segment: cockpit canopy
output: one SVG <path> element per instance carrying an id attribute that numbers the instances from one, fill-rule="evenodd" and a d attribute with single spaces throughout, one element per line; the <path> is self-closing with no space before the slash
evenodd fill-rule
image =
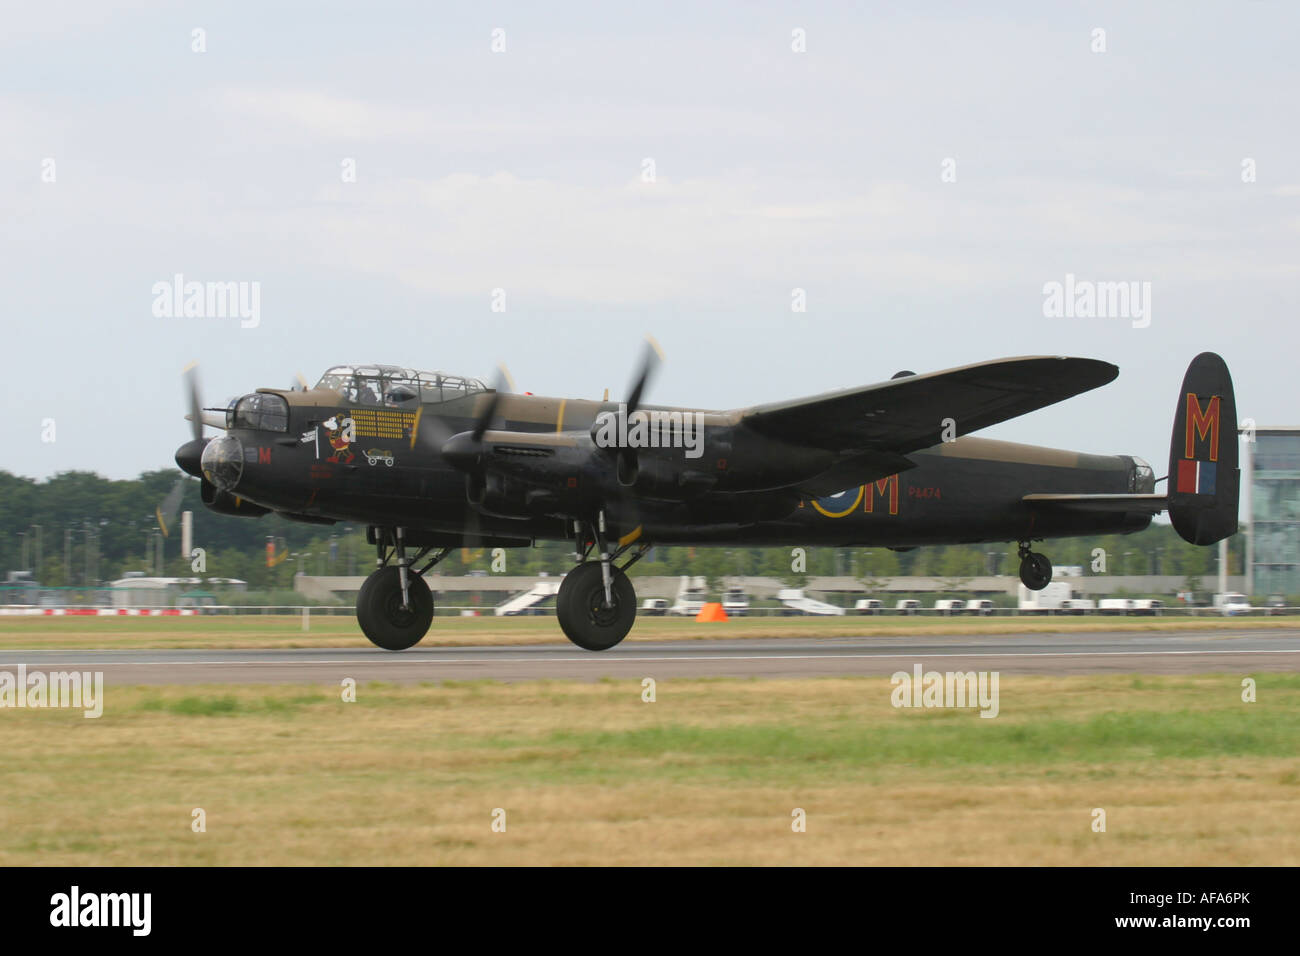
<path id="1" fill-rule="evenodd" d="M 326 370 L 314 388 L 338 391 L 346 402 L 359 405 L 380 405 L 390 407 L 413 407 L 422 402 L 441 402 L 489 390 L 481 380 L 434 371 L 422 371 L 386 365 L 340 365 Z"/>

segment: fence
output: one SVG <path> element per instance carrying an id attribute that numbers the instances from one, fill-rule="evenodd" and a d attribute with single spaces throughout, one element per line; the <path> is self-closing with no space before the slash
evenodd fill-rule
<path id="1" fill-rule="evenodd" d="M 1172 606 L 1153 609 L 1039 609 L 997 608 L 975 611 L 938 609 L 929 607 L 901 610 L 890 608 L 860 611 L 848 608 L 843 615 L 814 615 L 783 607 L 752 607 L 732 616 L 791 617 L 985 617 L 1100 616 L 1195 617 L 1218 618 L 1227 616 L 1240 617 L 1289 616 L 1300 614 L 1300 607 L 1255 607 L 1234 611 L 1230 616 L 1215 607 Z M 0 617 L 189 617 L 219 615 L 256 616 L 296 615 L 353 617 L 356 611 L 352 606 L 311 605 L 223 605 L 148 607 L 124 608 L 120 607 L 73 605 L 47 606 L 23 605 L 0 605 Z M 435 616 L 493 616 L 493 606 L 472 605 L 435 605 Z M 554 606 L 536 606 L 512 616 L 555 616 Z M 641 612 L 642 616 L 677 616 L 663 611 Z"/>

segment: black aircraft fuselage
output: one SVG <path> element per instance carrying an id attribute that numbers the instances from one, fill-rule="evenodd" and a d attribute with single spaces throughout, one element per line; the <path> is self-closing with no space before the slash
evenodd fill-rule
<path id="1" fill-rule="evenodd" d="M 1169 510 L 1182 536 L 1202 545 L 1236 531 L 1237 483 L 1232 385 L 1221 358 L 1206 352 L 1188 368 L 1175 419 L 1169 494 L 1156 495 L 1153 469 L 1137 456 L 1088 454 L 984 439 L 965 434 L 1111 381 L 1118 370 L 1105 362 L 1051 357 L 1004 360 L 919 376 L 903 373 L 888 382 L 794 401 L 721 412 L 640 405 L 644 374 L 627 404 L 510 394 L 472 379 L 384 366 L 343 366 L 329 371 L 315 388 L 298 391 L 262 389 L 233 401 L 225 411 L 192 409 L 196 437 L 176 452 L 181 469 L 201 479 L 203 503 L 221 513 L 255 517 L 271 511 L 304 522 L 365 524 L 382 564 L 363 588 L 357 605 L 362 627 L 376 644 L 396 649 L 417 642 L 426 627 L 419 560 L 431 551 L 467 545 L 526 546 L 538 540 L 573 540 L 576 553 L 600 557 L 566 576 L 556 608 L 566 635 L 590 650 L 614 646 L 631 625 L 635 596 L 623 570 L 652 544 L 912 547 L 967 542 L 1019 542 L 1025 585 L 1042 588 L 1051 578 L 1051 563 L 1028 549 L 1032 540 L 1140 531 L 1159 510 Z M 216 439 L 202 438 L 199 421 L 226 430 Z M 633 547 L 639 550 L 622 569 L 612 563 Z"/>
<path id="2" fill-rule="evenodd" d="M 818 453 L 805 450 L 802 468 L 789 461 L 800 452 L 766 439 L 740 440 L 725 413 L 704 412 L 703 454 L 693 461 L 674 448 L 658 457 L 719 480 L 695 493 L 653 490 L 645 497 L 619 481 L 612 456 L 596 474 L 559 474 L 560 483 L 605 481 L 601 491 L 612 536 L 620 538 L 640 527 L 642 537 L 654 543 L 906 547 L 934 544 L 1017 540 L 1138 531 L 1150 525 L 1150 514 L 1043 513 L 1022 500 L 1029 493 L 1137 494 L 1154 492 L 1154 474 L 1144 461 L 1128 455 L 1101 456 L 964 436 L 909 454 L 916 466 L 816 497 L 788 488 L 748 489 L 831 466 Z M 472 526 L 482 535 L 515 543 L 574 537 L 565 517 L 531 513 L 520 495 L 471 502 L 472 480 L 445 460 L 433 442 L 421 442 L 412 411 L 346 404 L 334 393 L 263 391 L 259 394 L 280 396 L 289 408 L 284 431 L 236 426 L 209 444 L 201 463 L 222 480 L 222 490 L 249 503 L 300 520 L 396 526 L 459 537 Z M 599 414 L 618 410 L 613 404 L 504 394 L 498 404 L 499 420 L 485 436 L 490 446 L 495 432 L 510 432 L 509 443 L 523 445 L 519 436 L 564 434 L 557 426 L 578 432 L 583 442 Z M 450 434 L 470 431 L 489 393 L 419 407 L 421 421 L 436 414 Z M 352 418 L 355 439 L 347 444 L 321 423 Z M 728 478 L 743 474 L 734 491 Z"/>

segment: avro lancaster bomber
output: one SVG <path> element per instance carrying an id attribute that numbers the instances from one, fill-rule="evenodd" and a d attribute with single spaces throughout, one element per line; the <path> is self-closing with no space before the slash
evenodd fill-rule
<path id="1" fill-rule="evenodd" d="M 653 344 L 625 402 L 554 398 L 509 393 L 504 383 L 385 365 L 339 365 L 306 390 L 257 389 L 220 409 L 203 409 L 190 379 L 192 438 L 174 456 L 182 470 L 200 479 L 202 502 L 216 513 L 254 518 L 272 511 L 304 523 L 365 523 L 378 563 L 359 591 L 356 616 L 365 635 L 382 649 L 403 650 L 419 642 L 433 622 L 433 596 L 422 576 L 457 547 L 524 547 L 538 540 L 571 540 L 577 564 L 562 580 L 556 604 L 559 627 L 578 646 L 597 652 L 618 645 L 634 623 L 637 597 L 626 571 L 653 545 L 888 547 L 898 549 L 975 542 L 1018 542 L 1021 579 L 1028 588 L 1043 589 L 1052 579 L 1051 561 L 1031 548 L 1036 540 L 1141 531 L 1162 510 L 1187 542 L 1207 546 L 1237 531 L 1239 477 L 1235 400 L 1229 371 L 1219 355 L 1204 352 L 1190 363 L 1177 399 L 1168 474 L 1162 479 L 1140 457 L 1085 454 L 974 437 L 969 434 L 1106 384 L 1119 374 L 1114 364 L 1066 356 L 1009 358 L 924 374 L 901 372 L 888 381 L 789 401 L 718 411 L 643 405 L 642 396 L 659 358 Z M 205 424 L 225 433 L 207 439 Z"/>

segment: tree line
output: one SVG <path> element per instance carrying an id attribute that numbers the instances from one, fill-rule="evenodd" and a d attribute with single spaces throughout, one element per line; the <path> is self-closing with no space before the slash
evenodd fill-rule
<path id="1" fill-rule="evenodd" d="M 0 567 L 7 571 L 28 570 L 46 587 L 85 587 L 117 579 L 132 571 L 164 575 L 238 578 L 256 590 L 289 589 L 295 574 L 366 574 L 373 565 L 374 549 L 365 543 L 364 525 L 311 526 L 271 515 L 255 520 L 213 515 L 199 501 L 199 482 L 167 469 L 143 473 L 137 479 L 111 480 L 86 471 L 67 471 L 40 482 L 0 470 Z M 803 548 L 656 547 L 631 570 L 634 575 L 700 575 L 717 588 L 729 576 L 770 576 L 796 586 L 812 576 L 841 575 L 867 581 L 901 575 L 961 579 L 990 574 L 1016 574 L 1018 565 L 1014 543 L 935 546 L 898 553 L 883 547 L 836 548 L 811 546 Z M 1192 578 L 1217 574 L 1217 549 L 1186 545 L 1167 524 L 1153 524 L 1147 531 L 1125 536 L 1097 536 L 1048 542 L 1043 548 L 1057 566 L 1079 565 L 1085 574 L 1161 574 Z M 455 551 L 441 566 L 442 573 L 562 574 L 572 563 L 572 544 L 545 541 L 530 549 L 513 549 L 497 555 L 481 549 Z M 194 545 L 203 549 L 202 571 L 195 568 L 195 558 L 181 555 L 179 518 L 162 534 L 156 511 L 179 479 L 184 483 L 180 509 L 193 511 Z M 1229 573 L 1242 573 L 1243 535 L 1230 539 Z M 275 555 L 268 565 L 267 542 Z"/>

